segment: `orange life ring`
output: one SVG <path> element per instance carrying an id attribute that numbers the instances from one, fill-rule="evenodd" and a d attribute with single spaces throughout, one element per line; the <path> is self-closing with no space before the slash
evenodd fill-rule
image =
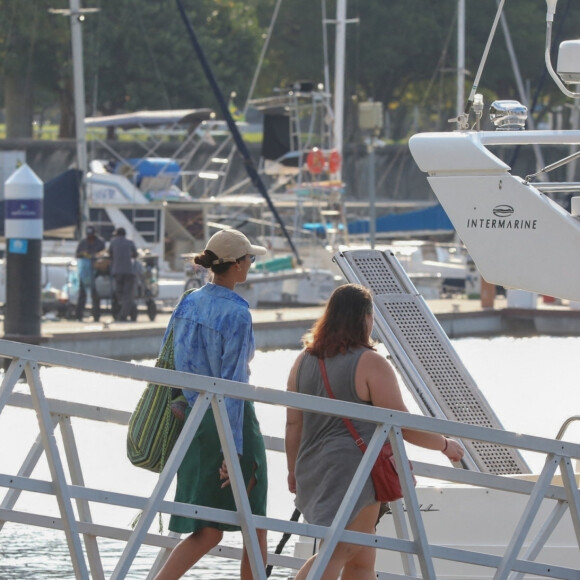
<path id="1" fill-rule="evenodd" d="M 329 163 L 328 161 L 329 169 L 329 173 L 333 174 L 337 172 L 340 168 L 342 159 L 340 153 L 336 150 L 332 150 L 329 155 Z"/>
<path id="2" fill-rule="evenodd" d="M 311 173 L 316 174 L 322 173 L 326 162 L 324 154 L 321 150 L 317 148 L 313 148 L 307 155 L 306 163 L 308 168 Z"/>

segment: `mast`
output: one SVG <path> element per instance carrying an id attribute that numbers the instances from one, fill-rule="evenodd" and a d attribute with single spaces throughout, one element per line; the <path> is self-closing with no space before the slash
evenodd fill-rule
<path id="1" fill-rule="evenodd" d="M 75 119 L 75 128 L 78 168 L 81 172 L 80 195 L 80 223 L 81 237 L 84 237 L 86 225 L 88 221 L 86 193 L 87 153 L 85 126 L 85 101 L 82 34 L 81 28 L 84 17 L 81 12 L 80 0 L 70 0 L 70 13 L 72 48 L 73 66 L 74 99 Z"/>
<path id="2" fill-rule="evenodd" d="M 278 223 L 298 263 L 302 263 L 299 253 L 267 191 L 266 187 L 257 170 L 248 149 L 232 116 L 219 85 L 203 49 L 198 39 L 192 24 L 185 10 L 182 0 L 176 0 L 177 6 L 195 52 L 224 117 L 237 149 L 244 161 L 244 167 L 253 184 L 264 198 L 272 214 Z"/>
<path id="3" fill-rule="evenodd" d="M 336 19 L 335 56 L 334 100 L 334 147 L 343 158 L 343 136 L 344 114 L 344 95 L 345 85 L 344 81 L 345 71 L 346 19 L 346 4 L 347 0 L 337 0 Z M 342 169 L 341 167 L 338 172 L 337 178 L 340 182 Z"/>
<path id="4" fill-rule="evenodd" d="M 456 106 L 456 113 L 458 117 L 462 114 L 464 108 L 465 94 L 465 0 L 458 0 L 457 11 L 457 83 Z"/>
<path id="5" fill-rule="evenodd" d="M 91 8 L 81 9 L 79 0 L 69 0 L 69 9 L 62 9 L 48 8 L 49 13 L 70 16 L 71 28 L 71 45 L 73 64 L 73 84 L 75 119 L 75 132 L 77 155 L 77 166 L 81 173 L 81 180 L 79 186 L 80 204 L 80 211 L 79 222 L 81 237 L 85 236 L 85 229 L 88 222 L 88 211 L 86 195 L 86 175 L 88 167 L 85 125 L 85 101 L 82 32 L 81 28 L 85 18 L 85 14 L 99 12 L 100 8 Z"/>

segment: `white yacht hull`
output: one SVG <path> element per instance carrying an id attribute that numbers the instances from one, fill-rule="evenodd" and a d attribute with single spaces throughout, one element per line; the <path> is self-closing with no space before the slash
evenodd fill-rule
<path id="1" fill-rule="evenodd" d="M 499 555 L 504 554 L 524 510 L 528 498 L 495 490 L 448 484 L 440 486 L 417 487 L 417 495 L 429 543 L 460 550 Z M 560 566 L 580 569 L 580 552 L 569 513 L 566 512 L 535 561 L 557 562 Z M 492 580 L 497 569 L 436 559 L 434 564 L 438 580 Z M 376 571 L 395 574 L 405 574 L 401 553 L 378 549 Z M 553 500 L 545 500 L 537 514 L 533 525 L 529 531 L 523 550 L 525 552 L 556 504 Z M 377 535 L 397 537 L 393 515 L 388 513 L 383 516 L 377 529 Z M 295 554 L 301 557 L 307 557 L 312 554 L 312 541 L 304 538 L 297 542 Z"/>

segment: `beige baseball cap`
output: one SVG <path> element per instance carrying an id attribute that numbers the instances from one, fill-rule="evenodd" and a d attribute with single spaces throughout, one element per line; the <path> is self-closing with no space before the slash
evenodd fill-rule
<path id="1" fill-rule="evenodd" d="M 232 229 L 227 230 L 222 230 L 213 235 L 209 240 L 205 249 L 214 253 L 219 258 L 213 262 L 214 265 L 222 263 L 235 262 L 246 255 L 263 255 L 267 253 L 266 248 L 256 245 L 252 245 L 246 236 L 239 231 Z"/>

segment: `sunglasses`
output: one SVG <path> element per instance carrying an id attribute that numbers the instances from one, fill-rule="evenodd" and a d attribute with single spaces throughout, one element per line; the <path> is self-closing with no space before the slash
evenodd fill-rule
<path id="1" fill-rule="evenodd" d="M 255 255 L 248 255 L 250 259 L 250 261 L 252 264 L 255 263 L 256 257 Z"/>

